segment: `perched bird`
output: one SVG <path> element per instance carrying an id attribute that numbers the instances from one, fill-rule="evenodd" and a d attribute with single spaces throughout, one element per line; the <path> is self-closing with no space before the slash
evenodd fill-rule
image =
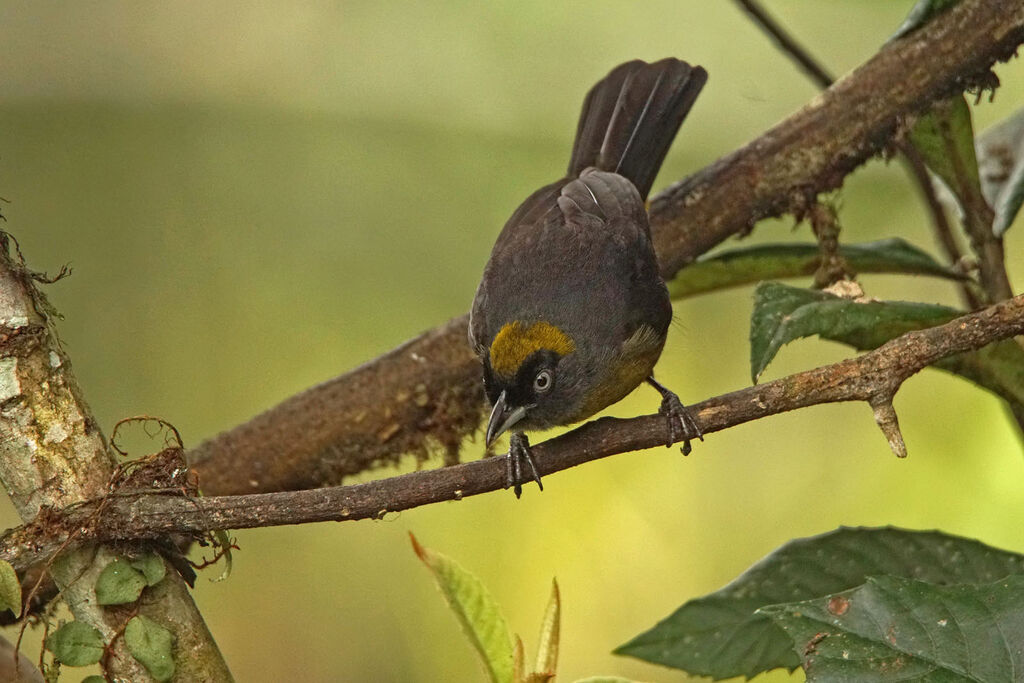
<path id="1" fill-rule="evenodd" d="M 670 444 L 684 439 L 684 453 L 689 452 L 689 440 L 703 435 L 676 395 L 655 381 L 651 373 L 663 349 L 673 312 L 667 290 L 658 270 L 645 203 L 655 177 L 676 134 L 707 79 L 706 70 L 676 59 L 666 59 L 650 64 L 637 60 L 619 65 L 593 87 L 584 100 L 567 176 L 535 191 L 514 212 L 497 239 L 475 295 L 469 326 L 470 343 L 482 362 L 485 393 L 493 406 L 485 435 L 488 447 L 501 434 L 512 429 L 507 460 L 507 483 L 519 497 L 522 485 L 531 478 L 543 489 L 524 431 L 580 422 L 626 396 L 645 380 L 662 394 L 661 412 L 670 421 Z"/>

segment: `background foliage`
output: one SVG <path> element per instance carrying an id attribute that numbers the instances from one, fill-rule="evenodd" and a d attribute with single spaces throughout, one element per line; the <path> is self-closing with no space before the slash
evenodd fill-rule
<path id="1" fill-rule="evenodd" d="M 510 211 L 531 189 L 558 176 L 566 161 L 582 95 L 612 66 L 626 59 L 676 55 L 706 66 L 712 78 L 670 155 L 657 188 L 741 145 L 811 98 L 816 91 L 731 4 L 690 1 L 644 3 L 341 3 L 176 5 L 8 3 L 0 37 L 0 190 L 8 223 L 33 266 L 54 271 L 70 260 L 75 276 L 47 289 L 66 318 L 60 329 L 88 398 L 105 429 L 127 414 L 150 413 L 173 421 L 190 445 L 467 309 L 493 239 Z M 197 585 L 198 603 L 239 680 L 285 680 L 302 671 L 304 680 L 475 680 L 480 667 L 408 546 L 407 531 L 473 569 L 501 604 L 513 630 L 533 634 L 554 575 L 562 590 L 562 675 L 567 680 L 600 672 L 653 681 L 678 680 L 680 675 L 609 653 L 691 597 L 712 592 L 783 541 L 848 524 L 935 528 L 1023 552 L 1018 489 L 1024 466 L 1019 443 L 996 398 L 946 374 L 930 371 L 909 381 L 896 400 L 911 457 L 895 460 L 864 405 L 822 406 L 712 435 L 687 459 L 666 449 L 625 455 L 550 477 L 543 495 L 493 495 L 409 512 L 382 521 L 241 532 L 231 580 Z M 689 402 L 749 384 L 749 288 L 682 301 L 658 376 Z M 868 58 L 899 25 L 911 3 L 873 0 L 779 0 L 768 7 L 839 74 Z M 851 176 L 840 195 L 844 241 L 860 242 L 898 235 L 930 249 L 927 221 L 900 166 L 875 162 Z M 952 283 L 865 274 L 868 295 L 957 305 Z M 999 68 L 1004 84 L 993 102 L 972 107 L 977 130 L 1003 118 L 1024 100 L 1024 68 L 1019 61 Z M 807 339 L 783 348 L 765 379 L 847 356 L 847 347 Z M 627 416 L 656 409 L 654 392 L 642 389 L 610 412 Z M 760 224 L 748 244 L 792 238 L 788 221 Z M 1024 261 L 1010 258 L 1011 280 L 1024 282 Z M 1021 248 L 1019 231 L 1009 232 L 1006 252 Z M 15 513 L 5 508 L 0 523 L 15 525 Z"/>

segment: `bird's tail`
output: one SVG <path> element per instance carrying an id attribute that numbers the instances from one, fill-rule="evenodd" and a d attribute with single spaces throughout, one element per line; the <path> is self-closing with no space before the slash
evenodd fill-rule
<path id="1" fill-rule="evenodd" d="M 589 166 L 617 173 L 631 180 L 645 200 L 649 192 L 670 145 L 707 79 L 707 73 L 704 69 L 673 58 L 669 58 L 651 64 L 638 60 L 627 62 L 615 68 L 589 91 L 583 105 L 568 173 L 575 177 Z"/>

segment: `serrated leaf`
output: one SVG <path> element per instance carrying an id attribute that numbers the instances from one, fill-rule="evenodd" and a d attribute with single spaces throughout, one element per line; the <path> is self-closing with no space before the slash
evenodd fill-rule
<path id="1" fill-rule="evenodd" d="M 916 30 L 936 16 L 957 4 L 960 0 L 918 0 L 912 8 L 904 21 L 889 40 L 896 40 Z"/>
<path id="2" fill-rule="evenodd" d="M 752 378 L 755 383 L 783 345 L 796 339 L 816 335 L 826 339 L 844 342 L 862 350 L 876 347 L 887 341 L 908 331 L 942 324 L 962 314 L 955 309 L 938 305 L 909 302 L 859 302 L 835 296 L 827 292 L 797 288 L 766 281 L 755 290 L 750 332 Z"/>
<path id="3" fill-rule="evenodd" d="M 560 594 L 557 580 L 553 579 L 551 595 L 543 618 L 538 641 L 538 648 L 534 671 L 554 676 L 557 670 L 560 635 Z"/>
<path id="4" fill-rule="evenodd" d="M 11 564 L 5 561 L 0 561 L 0 611 L 11 610 L 15 616 L 20 616 L 22 608 L 22 590 L 20 582 L 16 572 Z"/>
<path id="5" fill-rule="evenodd" d="M 154 552 L 150 552 L 130 560 L 130 566 L 142 573 L 147 586 L 151 587 L 156 585 L 162 581 L 166 574 L 166 566 L 161 556 Z"/>
<path id="6" fill-rule="evenodd" d="M 930 111 L 921 117 L 910 131 L 909 138 L 930 170 L 941 179 L 956 197 L 961 206 L 973 206 L 982 195 L 970 109 L 964 96 L 960 94 L 948 100 L 935 103 Z"/>
<path id="7" fill-rule="evenodd" d="M 104 568 L 97 579 L 95 589 L 98 605 L 113 605 L 131 603 L 138 599 L 147 584 L 146 579 L 143 574 L 135 569 L 126 561 L 120 558 L 112 561 Z"/>
<path id="8" fill-rule="evenodd" d="M 724 588 L 712 594 L 688 602 L 651 629 L 616 649 L 616 653 L 714 678 L 749 677 L 774 668 L 796 668 L 800 663 L 789 636 L 766 616 L 755 612 L 762 607 L 817 598 L 854 588 L 873 575 L 901 576 L 934 583 L 988 583 L 1007 575 L 1024 571 L 1024 556 L 992 548 L 978 542 L 933 531 L 924 532 L 887 528 L 842 528 L 829 534 L 791 541 L 761 560 Z"/>
<path id="9" fill-rule="evenodd" d="M 415 552 L 432 573 L 446 600 L 458 619 L 472 644 L 482 658 L 490 679 L 496 683 L 510 683 L 513 679 L 513 655 L 512 642 L 506 622 L 498 606 L 478 578 L 447 557 L 420 545 L 414 536 L 410 534 Z"/>
<path id="10" fill-rule="evenodd" d="M 793 639 L 795 652 L 800 658 L 809 681 L 1018 681 L 1024 666 L 1024 576 L 1012 575 L 996 582 L 980 585 L 939 586 L 907 578 L 888 576 L 869 578 L 862 587 L 809 601 L 766 607 L 763 611 Z"/>
<path id="11" fill-rule="evenodd" d="M 668 284 L 670 295 L 675 299 L 689 297 L 708 292 L 756 283 L 761 281 L 812 275 L 818 267 L 820 260 L 820 248 L 815 244 L 770 244 L 726 250 L 700 259 L 680 271 Z M 918 274 L 961 280 L 965 279 L 964 275 L 938 262 L 926 252 L 897 237 L 873 242 L 840 246 L 840 254 L 849 266 L 857 273 L 885 273 Z"/>
<path id="12" fill-rule="evenodd" d="M 138 615 L 129 620 L 125 628 L 124 635 L 125 643 L 132 656 L 143 665 L 152 677 L 159 682 L 169 681 L 174 675 L 175 667 L 173 656 L 173 637 L 170 631 L 152 620 L 142 615 Z"/>
<path id="13" fill-rule="evenodd" d="M 100 632 L 95 628 L 79 621 L 72 621 L 64 624 L 46 638 L 45 643 L 46 649 L 52 652 L 57 660 L 63 664 L 74 667 L 81 666 L 86 666 L 97 663 L 103 655 L 105 645 Z"/>

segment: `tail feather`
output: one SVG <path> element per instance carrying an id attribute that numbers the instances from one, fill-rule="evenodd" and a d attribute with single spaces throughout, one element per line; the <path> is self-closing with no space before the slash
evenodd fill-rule
<path id="1" fill-rule="evenodd" d="M 706 70 L 676 59 L 669 58 L 650 64 L 636 60 L 619 65 L 590 90 L 584 102 L 568 173 L 574 176 L 591 166 L 618 173 L 632 181 L 645 199 L 672 142 L 707 79 Z"/>

